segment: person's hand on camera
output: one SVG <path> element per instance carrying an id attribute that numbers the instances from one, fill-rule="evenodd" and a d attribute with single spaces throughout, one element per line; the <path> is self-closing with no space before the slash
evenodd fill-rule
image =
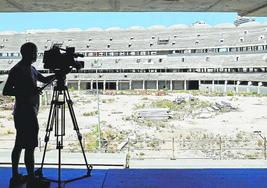
<path id="1" fill-rule="evenodd" d="M 58 76 L 59 77 L 65 80 L 66 78 L 66 73 L 63 71 L 59 73 Z"/>
<path id="2" fill-rule="evenodd" d="M 42 88 L 38 87 L 37 88 L 35 92 L 36 95 L 42 95 Z"/>
<path id="3" fill-rule="evenodd" d="M 64 70 L 65 75 L 66 75 L 71 72 L 72 68 L 68 68 Z"/>

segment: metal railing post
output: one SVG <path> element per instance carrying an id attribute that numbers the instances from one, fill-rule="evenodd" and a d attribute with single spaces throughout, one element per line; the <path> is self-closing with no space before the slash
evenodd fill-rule
<path id="1" fill-rule="evenodd" d="M 84 134 L 83 136 L 83 146 L 85 149 L 86 151 L 85 143 L 86 145 L 86 138 Z"/>
<path id="2" fill-rule="evenodd" d="M 174 144 L 175 141 L 173 136 L 172 141 L 172 156 L 171 160 L 175 160 L 175 144 L 174 146 L 175 142 Z"/>
<path id="3" fill-rule="evenodd" d="M 266 138 L 265 136 L 264 139 L 264 159 L 267 160 L 266 146 L 267 145 L 266 141 L 267 143 Z"/>
<path id="4" fill-rule="evenodd" d="M 126 156 L 126 166 L 124 167 L 129 168 L 130 156 L 130 146 L 131 142 L 130 144 L 130 138 L 128 138 L 128 150 Z"/>
<path id="5" fill-rule="evenodd" d="M 42 142 L 40 137 L 38 138 L 39 140 L 39 150 L 41 153 L 42 149 Z"/>
<path id="6" fill-rule="evenodd" d="M 220 152 L 219 157 L 220 155 L 220 160 L 222 160 L 222 139 L 223 138 L 219 137 L 219 146 Z"/>

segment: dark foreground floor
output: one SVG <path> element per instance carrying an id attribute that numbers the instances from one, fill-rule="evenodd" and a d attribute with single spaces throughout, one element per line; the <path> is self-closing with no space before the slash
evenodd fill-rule
<path id="1" fill-rule="evenodd" d="M 92 176 L 88 178 L 70 183 L 65 185 L 66 188 L 143 188 L 267 188 L 267 169 L 116 169 L 98 170 L 92 170 Z M 11 175 L 11 169 L 6 167 L 0 167 L 0 188 L 9 188 L 9 179 Z M 63 179 L 69 179 L 84 175 L 86 172 L 85 170 L 69 169 L 64 169 L 62 173 Z M 57 179 L 57 169 L 44 169 L 44 175 L 53 178 Z M 49 187 L 57 187 L 55 183 Z M 25 174 L 25 168 L 20 170 Z"/>

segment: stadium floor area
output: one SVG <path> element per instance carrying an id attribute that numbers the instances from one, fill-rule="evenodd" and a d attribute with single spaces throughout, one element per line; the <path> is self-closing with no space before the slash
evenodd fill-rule
<path id="1" fill-rule="evenodd" d="M 267 169 L 254 169 L 250 168 L 248 169 L 93 169 L 92 175 L 93 176 L 67 184 L 63 187 L 70 188 L 250 188 L 254 187 L 259 188 L 267 188 Z M 11 168 L 7 167 L 0 167 L 0 188 L 9 188 L 9 181 L 11 174 Z M 70 179 L 85 175 L 86 171 L 81 169 L 62 169 L 62 179 Z M 43 171 L 45 177 L 56 179 L 58 171 L 54 168 L 48 168 Z M 51 188 L 57 187 L 57 184 L 51 184 Z M 25 169 L 21 167 L 21 172 L 25 174 Z"/>

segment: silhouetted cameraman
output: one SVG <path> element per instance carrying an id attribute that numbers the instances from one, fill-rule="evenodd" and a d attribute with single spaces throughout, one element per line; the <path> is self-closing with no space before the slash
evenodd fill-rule
<path id="1" fill-rule="evenodd" d="M 37 81 L 48 83 L 54 79 L 54 75 L 49 76 L 45 77 L 40 74 L 31 64 L 35 62 L 37 58 L 37 46 L 33 43 L 29 42 L 22 45 L 20 51 L 23 58 L 10 70 L 9 75 L 3 90 L 3 95 L 15 96 L 15 102 L 13 114 L 16 131 L 16 137 L 15 144 L 13 149 L 11 158 L 12 160 L 12 177 L 10 183 L 18 183 L 22 181 L 23 177 L 18 171 L 18 166 L 21 153 L 22 149 L 25 149 L 25 154 L 24 159 L 27 170 L 28 175 L 30 182 L 34 177 L 34 150 L 38 145 L 38 134 L 39 128 L 37 116 L 39 108 L 39 94 L 40 92 L 37 86 Z"/>

